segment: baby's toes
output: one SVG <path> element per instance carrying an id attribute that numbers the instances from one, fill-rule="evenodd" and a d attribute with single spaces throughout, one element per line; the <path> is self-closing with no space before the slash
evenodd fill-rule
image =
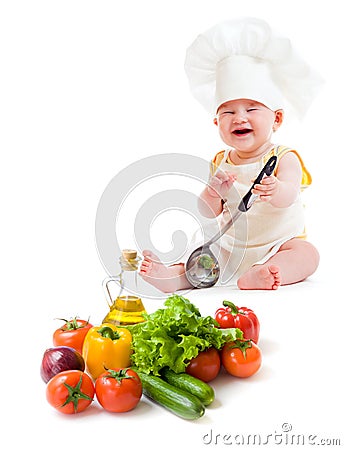
<path id="1" fill-rule="evenodd" d="M 153 253 L 149 250 L 143 250 L 142 254 L 144 257 L 144 259 L 151 259 L 153 255 Z"/>
<path id="2" fill-rule="evenodd" d="M 141 262 L 140 273 L 149 273 L 152 267 L 152 262 L 150 261 L 145 260 Z"/>
<path id="3" fill-rule="evenodd" d="M 146 261 L 150 262 L 154 264 L 157 263 L 161 264 L 161 261 L 157 255 L 149 250 L 145 250 L 144 252 L 143 250 L 144 261 Z"/>

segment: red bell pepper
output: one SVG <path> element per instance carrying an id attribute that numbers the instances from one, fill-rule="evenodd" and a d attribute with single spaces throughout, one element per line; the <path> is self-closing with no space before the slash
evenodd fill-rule
<path id="1" fill-rule="evenodd" d="M 259 337 L 260 328 L 260 324 L 257 317 L 254 312 L 250 309 L 245 307 L 238 307 L 229 301 L 225 300 L 222 307 L 216 310 L 215 319 L 218 323 L 221 328 L 238 328 L 243 331 L 244 339 L 248 340 L 249 339 L 257 344 Z"/>

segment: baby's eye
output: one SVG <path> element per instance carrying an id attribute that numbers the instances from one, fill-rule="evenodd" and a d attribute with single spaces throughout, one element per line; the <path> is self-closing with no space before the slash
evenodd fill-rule
<path id="1" fill-rule="evenodd" d="M 233 111 L 223 111 L 221 114 L 227 115 L 225 114 L 233 114 Z"/>
<path id="2" fill-rule="evenodd" d="M 256 108 L 250 108 L 246 111 L 249 112 L 255 111 L 258 109 Z"/>

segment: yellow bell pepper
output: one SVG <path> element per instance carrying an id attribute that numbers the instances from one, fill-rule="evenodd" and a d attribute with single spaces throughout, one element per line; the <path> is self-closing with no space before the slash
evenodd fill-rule
<path id="1" fill-rule="evenodd" d="M 128 329 L 116 326 L 112 324 L 105 323 L 98 327 L 96 326 L 89 329 L 84 341 L 82 354 L 85 362 L 87 372 L 95 379 L 107 369 L 126 368 L 131 365 L 130 356 L 132 352 L 131 348 L 132 336 Z"/>

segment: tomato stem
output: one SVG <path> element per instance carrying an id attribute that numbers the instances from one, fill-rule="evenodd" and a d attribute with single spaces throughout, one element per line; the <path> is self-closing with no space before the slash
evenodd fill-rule
<path id="1" fill-rule="evenodd" d="M 123 379 L 133 379 L 136 377 L 128 375 L 127 372 L 128 369 L 120 369 L 117 371 L 110 369 L 108 369 L 104 368 L 107 370 L 108 374 L 105 375 L 104 378 L 115 378 L 120 385 Z"/>
<path id="2" fill-rule="evenodd" d="M 246 351 L 247 349 L 252 347 L 252 342 L 249 338 L 249 340 L 236 340 L 231 343 L 230 348 L 231 349 L 238 348 L 243 354 L 245 360 L 246 358 Z"/>
<path id="3" fill-rule="evenodd" d="M 68 392 L 68 396 L 64 403 L 60 406 L 63 407 L 69 403 L 73 403 L 74 411 L 74 413 L 76 413 L 79 400 L 82 399 L 93 401 L 93 399 L 86 394 L 84 393 L 80 390 L 82 381 L 82 374 L 79 381 L 75 387 L 72 386 L 66 383 L 63 385 L 67 388 Z"/>
<path id="4" fill-rule="evenodd" d="M 76 330 L 80 328 L 84 328 L 89 322 L 89 318 L 86 323 L 81 323 L 80 325 L 77 321 L 77 317 L 71 318 L 73 319 L 67 320 L 62 318 L 58 318 L 58 320 L 61 320 L 65 322 L 65 323 L 61 328 L 66 330 L 64 331 L 67 331 Z"/>

